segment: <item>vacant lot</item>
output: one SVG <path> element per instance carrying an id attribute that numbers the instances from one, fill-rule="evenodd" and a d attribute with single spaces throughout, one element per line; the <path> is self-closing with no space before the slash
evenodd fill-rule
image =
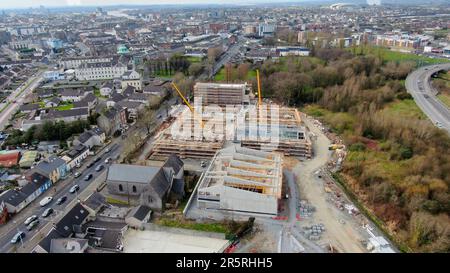
<path id="1" fill-rule="evenodd" d="M 129 253 L 212 253 L 220 251 L 222 247 L 229 241 L 222 239 L 203 237 L 192 235 L 179 234 L 170 232 L 144 230 L 146 231 L 129 230 L 125 236 L 124 241 L 124 252 Z"/>

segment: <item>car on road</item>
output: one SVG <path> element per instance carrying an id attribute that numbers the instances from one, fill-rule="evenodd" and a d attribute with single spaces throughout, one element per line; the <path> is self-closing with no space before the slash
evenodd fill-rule
<path id="1" fill-rule="evenodd" d="M 110 152 L 110 148 L 106 148 L 105 151 L 105 153 L 109 153 Z"/>
<path id="2" fill-rule="evenodd" d="M 436 126 L 439 128 L 443 128 L 442 122 L 441 124 L 438 120 L 436 123 Z"/>
<path id="3" fill-rule="evenodd" d="M 75 185 L 71 187 L 69 191 L 71 194 L 75 193 L 76 192 L 80 189 L 79 185 Z"/>
<path id="4" fill-rule="evenodd" d="M 84 181 L 86 181 L 90 180 L 93 176 L 92 174 L 89 174 L 84 177 Z"/>
<path id="5" fill-rule="evenodd" d="M 94 162 L 91 162 L 85 167 L 90 168 L 94 165 Z"/>
<path id="6" fill-rule="evenodd" d="M 59 205 L 63 204 L 67 199 L 67 196 L 64 196 L 60 197 L 58 200 L 57 198 L 56 204 Z"/>
<path id="7" fill-rule="evenodd" d="M 41 216 L 44 218 L 45 218 L 51 215 L 54 211 L 52 208 L 47 208 L 42 214 Z"/>
<path id="8" fill-rule="evenodd" d="M 95 169 L 95 171 L 100 172 L 102 169 L 103 171 L 104 166 L 102 165 L 98 165 Z"/>
<path id="9" fill-rule="evenodd" d="M 94 161 L 95 162 L 97 162 L 101 160 L 101 157 L 97 157 Z"/>
<path id="10" fill-rule="evenodd" d="M 53 197 L 49 196 L 44 198 L 39 202 L 41 203 L 39 203 L 41 207 L 43 207 L 50 203 L 53 199 Z"/>
<path id="11" fill-rule="evenodd" d="M 23 231 L 19 231 L 19 232 L 15 234 L 13 238 L 12 238 L 10 242 L 12 243 L 10 244 L 15 244 L 22 240 L 23 240 L 24 236 L 25 238 L 25 233 Z"/>
<path id="12" fill-rule="evenodd" d="M 79 172 L 75 172 L 74 177 L 77 178 L 81 176 L 81 173 Z"/>
<path id="13" fill-rule="evenodd" d="M 33 215 L 29 217 L 25 220 L 24 224 L 26 225 L 30 225 L 29 224 L 39 218 L 38 217 L 37 215 Z"/>
<path id="14" fill-rule="evenodd" d="M 37 219 L 31 222 L 31 223 L 27 225 L 27 230 L 30 231 L 36 227 L 39 223 L 39 220 Z"/>
<path id="15" fill-rule="evenodd" d="M 111 162 L 111 158 L 109 157 L 107 158 L 106 158 L 104 162 L 106 163 L 104 164 L 109 164 Z"/>

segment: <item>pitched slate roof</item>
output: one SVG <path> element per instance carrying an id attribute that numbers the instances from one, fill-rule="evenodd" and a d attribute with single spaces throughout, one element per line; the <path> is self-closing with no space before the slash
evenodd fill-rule
<path id="1" fill-rule="evenodd" d="M 161 168 L 156 167 L 146 166 L 133 165 L 121 164 L 113 164 L 108 168 L 107 180 L 123 181 L 148 184 L 157 174 Z"/>
<path id="2" fill-rule="evenodd" d="M 136 208 L 133 212 L 132 210 L 132 215 L 130 215 L 130 216 L 135 218 L 141 221 L 145 220 L 144 219 L 151 211 L 150 207 L 143 205 L 141 205 L 137 207 Z"/>
<path id="3" fill-rule="evenodd" d="M 40 171 L 45 175 L 49 176 L 50 173 L 61 166 L 66 164 L 66 162 L 62 159 L 58 157 L 52 155 L 46 160 L 41 161 L 35 168 L 36 170 Z"/>
<path id="4" fill-rule="evenodd" d="M 69 211 L 68 211 L 60 221 L 56 223 L 56 229 L 59 234 L 64 237 L 68 237 L 74 233 L 74 229 L 76 226 L 80 226 L 87 218 L 89 215 L 88 211 L 79 203 L 78 203 Z"/>
<path id="5" fill-rule="evenodd" d="M 38 110 L 40 108 L 39 104 L 24 104 L 22 105 L 21 105 L 19 109 L 21 110 L 19 111 L 27 111 Z"/>

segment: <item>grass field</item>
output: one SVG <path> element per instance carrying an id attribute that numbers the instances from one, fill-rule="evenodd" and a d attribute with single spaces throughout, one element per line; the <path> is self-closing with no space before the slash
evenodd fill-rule
<path id="1" fill-rule="evenodd" d="M 74 103 L 68 103 L 70 104 L 60 105 L 54 109 L 61 111 L 68 110 L 72 109 L 74 105 L 72 104 Z"/>
<path id="2" fill-rule="evenodd" d="M 198 63 L 202 61 L 202 58 L 199 57 L 189 56 L 188 55 L 187 60 L 191 63 Z"/>
<path id="3" fill-rule="evenodd" d="M 446 59 L 432 58 L 425 56 L 420 56 L 415 54 L 409 53 L 405 53 L 391 50 L 387 48 L 366 46 L 368 47 L 360 48 L 349 48 L 350 51 L 359 54 L 371 54 L 376 56 L 380 56 L 383 60 L 387 62 L 391 61 L 400 62 L 405 62 L 407 61 L 414 62 L 419 65 L 433 64 L 446 62 L 450 62 L 450 60 Z"/>
<path id="4" fill-rule="evenodd" d="M 403 117 L 408 117 L 422 119 L 426 119 L 425 115 L 412 99 L 407 99 L 405 100 L 398 100 L 393 102 L 386 107 L 383 111 L 385 111 L 390 114 L 395 115 L 399 115 Z"/>
<path id="5" fill-rule="evenodd" d="M 437 97 L 448 107 L 450 108 L 450 95 L 446 94 L 439 94 Z"/>
<path id="6" fill-rule="evenodd" d="M 182 221 L 175 219 L 170 219 L 162 218 L 157 221 L 157 224 L 169 227 L 180 228 L 190 229 L 194 230 L 210 232 L 226 233 L 230 230 L 228 230 L 227 226 L 221 223 L 200 223 L 189 221 Z"/>
<path id="7" fill-rule="evenodd" d="M 214 79 L 217 81 L 224 81 L 225 79 L 225 68 L 223 68 L 216 74 Z M 243 80 L 250 80 L 256 78 L 256 70 L 249 70 L 247 74 L 245 79 Z"/>

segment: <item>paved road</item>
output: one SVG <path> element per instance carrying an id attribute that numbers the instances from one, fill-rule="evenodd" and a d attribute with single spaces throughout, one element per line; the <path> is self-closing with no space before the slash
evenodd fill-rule
<path id="1" fill-rule="evenodd" d="M 36 88 L 37 88 L 42 80 L 43 71 L 40 71 L 28 81 L 25 85 L 26 85 L 25 89 L 19 88 L 10 94 L 10 96 L 5 100 L 10 103 L 6 105 L 6 109 L 5 106 L 2 106 L 0 114 L 0 130 L 3 130 L 8 123 L 10 118 L 23 103 L 27 95 L 32 92 Z"/>
<path id="2" fill-rule="evenodd" d="M 435 96 L 436 92 L 432 87 L 430 81 L 431 74 L 441 70 L 450 70 L 450 63 L 437 65 L 427 66 L 417 69 L 408 76 L 405 83 L 407 90 L 413 97 L 416 103 L 427 116 L 436 126 L 445 130 L 450 133 L 450 110 Z"/>
<path id="3" fill-rule="evenodd" d="M 84 162 L 83 166 L 75 171 L 81 172 L 81 176 L 75 179 L 71 174 L 65 179 L 58 182 L 54 185 L 45 193 L 40 196 L 31 204 L 17 215 L 10 220 L 14 224 L 6 226 L 7 230 L 2 230 L 0 237 L 0 251 L 1 253 L 13 251 L 14 247 L 10 242 L 11 238 L 20 230 L 26 233 L 23 243 L 27 247 L 27 243 L 38 235 L 40 231 L 48 230 L 49 223 L 55 221 L 55 217 L 58 217 L 64 214 L 71 206 L 74 200 L 80 195 L 84 193 L 95 179 L 105 173 L 108 165 L 103 162 L 108 156 L 113 158 L 120 155 L 122 149 L 120 144 L 112 142 L 108 146 L 111 150 L 108 152 L 104 149 L 97 155 L 90 158 Z M 31 231 L 27 231 L 26 227 L 23 223 L 30 215 L 35 215 L 39 217 L 40 224 Z M 44 207 L 39 207 L 39 203 L 45 196 L 52 196 L 53 200 L 50 204 Z M 46 218 L 41 217 L 41 214 L 48 208 L 53 208 L 54 212 L 52 215 Z M 80 190 L 75 194 L 71 194 L 67 191 L 74 185 L 80 185 Z M 56 205 L 56 200 L 64 195 L 68 198 L 62 205 Z M 92 167 L 88 168 L 86 166 L 88 162 L 91 162 L 98 157 L 102 159 L 95 163 Z M 84 181 L 84 177 L 88 174 L 93 174 L 93 178 L 87 181 Z M 102 171 L 98 172 L 94 170 L 99 165 L 105 166 Z M 21 243 L 19 242 L 16 246 L 20 252 Z M 55 194 L 56 186 L 58 188 Z"/>

